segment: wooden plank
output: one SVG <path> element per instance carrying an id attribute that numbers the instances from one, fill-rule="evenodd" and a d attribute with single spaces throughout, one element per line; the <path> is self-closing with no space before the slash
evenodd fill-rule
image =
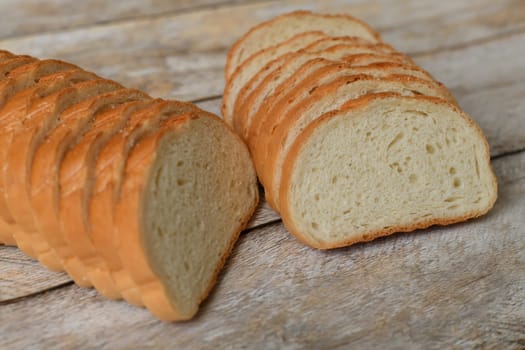
<path id="1" fill-rule="evenodd" d="M 124 2 L 110 2 L 94 0 L 81 1 L 59 0 L 44 2 L 37 0 L 5 0 L 0 3 L 0 13 L 4 14 L 0 23 L 0 38 L 5 38 L 52 31 L 57 31 L 118 21 L 127 21 L 139 18 L 171 14 L 179 12 L 219 6 L 231 5 L 239 0 L 180 0 L 176 1 L 164 0 L 128 0 Z"/>
<path id="2" fill-rule="evenodd" d="M 66 273 L 58 273 L 50 271 L 31 258 L 24 255 L 21 251 L 14 247 L 0 246 L 0 303 L 10 300 L 40 292 L 63 284 L 71 281 Z"/>
<path id="3" fill-rule="evenodd" d="M 452 2 L 421 1 L 413 0 L 400 2 L 395 0 L 383 0 L 372 3 L 366 0 L 344 1 L 339 0 L 317 1 L 302 0 L 289 3 L 255 3 L 223 8 L 149 18 L 64 31 L 59 33 L 45 33 L 19 38 L 0 40 L 0 47 L 20 53 L 27 53 L 42 57 L 55 57 L 68 60 L 129 86 L 142 89 L 158 97 L 170 97 L 188 100 L 221 94 L 224 85 L 223 72 L 226 52 L 234 41 L 253 25 L 280 13 L 300 8 L 331 12 L 348 12 L 367 21 L 384 35 L 385 39 L 403 51 L 415 51 L 436 50 L 494 37 L 524 29 L 525 21 L 524 3 L 519 0 Z"/>
<path id="4" fill-rule="evenodd" d="M 308 248 L 292 238 L 280 224 L 274 224 L 241 237 L 213 293 L 194 320 L 179 324 L 164 323 L 157 321 L 143 309 L 131 307 L 125 303 L 104 300 L 93 290 L 70 286 L 0 306 L 0 348 L 54 347 L 69 348 L 88 347 L 93 348 L 162 347 L 202 349 L 217 344 L 227 344 L 229 348 L 375 348 L 388 349 L 411 348 L 496 348 L 519 349 L 525 346 L 525 214 L 525 151 L 515 155 L 503 157 L 493 162 L 500 184 L 500 195 L 495 207 L 487 216 L 466 223 L 396 235 L 334 251 L 319 251 Z"/>

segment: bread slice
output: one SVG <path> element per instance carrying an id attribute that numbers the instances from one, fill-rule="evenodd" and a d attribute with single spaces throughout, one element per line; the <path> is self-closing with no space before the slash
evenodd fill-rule
<path id="1" fill-rule="evenodd" d="M 404 55 L 386 54 L 377 53 L 373 47 L 354 45 L 338 45 L 327 50 L 313 53 L 307 53 L 299 52 L 292 54 L 285 60 L 281 66 L 275 69 L 262 80 L 252 91 L 248 96 L 248 90 L 244 88 L 237 99 L 234 112 L 234 129 L 246 139 L 254 115 L 259 109 L 264 100 L 273 93 L 278 86 L 295 74 L 298 69 L 309 60 L 315 58 L 322 58 L 334 60 L 342 60 L 353 64 L 353 58 L 361 54 L 376 52 L 377 56 L 382 58 L 382 62 L 394 62 L 411 65 L 412 61 Z M 261 78 L 254 77 L 253 82 Z"/>
<path id="2" fill-rule="evenodd" d="M 278 86 L 270 96 L 266 97 L 252 118 L 252 122 L 247 132 L 247 138 L 249 145 L 254 143 L 258 144 L 265 137 L 261 133 L 269 132 L 274 129 L 276 124 L 280 123 L 280 116 L 285 115 L 285 112 L 279 113 L 284 107 L 290 107 L 310 94 L 321 85 L 334 80 L 339 77 L 343 76 L 364 74 L 376 77 L 382 77 L 396 75 L 412 76 L 426 81 L 440 89 L 447 94 L 447 99 L 453 100 L 447 89 L 441 84 L 436 82 L 422 70 L 409 66 L 397 63 L 387 62 L 379 63 L 363 66 L 354 66 L 345 62 L 336 62 L 320 58 L 309 61 L 298 69 L 296 73 Z M 260 145 L 261 150 L 266 146 Z"/>
<path id="3" fill-rule="evenodd" d="M 367 25 L 359 20 L 347 15 L 327 15 L 317 14 L 307 11 L 296 11 L 273 18 L 254 27 L 233 45 L 228 55 L 225 71 L 227 81 L 238 66 L 254 53 L 261 50 L 274 45 L 275 43 L 284 41 L 299 33 L 309 31 L 321 31 L 330 36 L 342 36 L 347 35 L 362 38 L 373 43 L 381 41 L 379 35 L 375 32 Z"/>
<path id="4" fill-rule="evenodd" d="M 270 132 L 267 137 L 267 141 L 261 141 L 262 144 L 271 145 L 278 140 L 279 147 L 272 147 L 266 157 L 259 155 L 258 159 L 266 161 L 261 181 L 262 180 L 266 190 L 266 198 L 273 208 L 279 209 L 279 191 L 281 179 L 281 170 L 284 158 L 295 138 L 307 125 L 326 112 L 339 108 L 347 101 L 369 94 L 385 92 L 393 92 L 406 96 L 414 96 L 419 95 L 432 96 L 447 99 L 450 95 L 448 91 L 440 89 L 426 81 L 407 76 L 396 76 L 379 78 L 370 76 L 349 75 L 340 77 L 325 85 L 318 86 L 312 94 L 302 101 L 297 101 L 297 104 L 283 115 L 281 121 L 282 127 L 277 122 L 272 128 L 280 129 L 273 133 L 278 138 L 273 138 Z M 313 82 L 311 85 L 317 86 Z M 261 149 L 262 153 L 266 151 Z"/>
<path id="5" fill-rule="evenodd" d="M 110 99 L 99 98 L 96 103 L 90 106 L 92 125 L 76 144 L 72 145 L 66 152 L 61 163 L 58 179 L 59 197 L 59 215 L 61 231 L 74 257 L 79 260 L 86 268 L 88 278 L 99 292 L 109 299 L 116 299 L 121 298 L 120 291 L 113 280 L 106 263 L 98 254 L 89 237 L 87 205 L 90 199 L 88 188 L 92 187 L 94 176 L 94 163 L 99 151 L 114 134 L 120 131 L 125 124 L 129 115 L 121 115 L 122 108 L 129 110 L 129 104 L 132 103 L 136 105 L 138 101 L 142 101 L 142 105 L 146 105 L 151 98 L 144 94 L 131 90 L 118 95 L 114 94 Z"/>
<path id="6" fill-rule="evenodd" d="M 2 121 L 0 128 L 0 164 L 3 164 L 0 168 L 0 231 L 4 232 L 14 240 L 13 233 L 18 229 L 17 224 L 13 218 L 6 203 L 5 184 L 5 176 L 7 151 L 12 139 L 12 129 L 21 126 L 20 120 L 19 108 L 25 109 L 24 103 L 18 104 L 20 102 L 29 102 L 23 98 L 17 101 L 10 100 L 19 93 L 34 86 L 41 79 L 47 76 L 55 73 L 74 70 L 75 66 L 64 62 L 52 60 L 28 62 L 24 59 L 22 65 L 19 65 L 8 73 L 7 78 L 0 81 L 0 117 Z M 29 242 L 25 241 L 17 242 L 18 247 L 31 257 L 36 257 Z M 11 107 L 5 105 L 7 101 L 11 101 Z"/>
<path id="7" fill-rule="evenodd" d="M 235 71 L 226 83 L 223 95 L 222 113 L 225 121 L 231 125 L 232 117 L 232 111 L 236 96 L 245 84 L 263 67 L 269 62 L 280 56 L 289 52 L 293 52 L 305 47 L 318 40 L 327 36 L 323 32 L 308 32 L 300 33 L 283 42 L 277 44 L 254 54 L 244 61 Z"/>
<path id="8" fill-rule="evenodd" d="M 89 238 L 99 254 L 105 261 L 111 276 L 125 300 L 134 305 L 143 305 L 142 297 L 138 288 L 127 271 L 123 269 L 123 265 L 118 254 L 115 254 L 117 247 L 112 234 L 114 223 L 113 211 L 120 192 L 126 162 L 130 151 L 139 139 L 155 131 L 164 120 L 171 116 L 198 110 L 193 104 L 171 101 L 156 100 L 144 108 L 132 112 L 126 125 L 122 131 L 112 137 L 99 153 L 94 166 L 95 179 L 91 190 L 88 213 L 89 223 Z"/>
<path id="9" fill-rule="evenodd" d="M 488 145 L 478 126 L 454 105 L 442 100 L 423 96 L 404 97 L 393 94 L 374 94 L 352 101 L 338 110 L 330 112 L 310 124 L 299 137 L 286 157 L 281 190 L 281 214 L 288 229 L 300 240 L 313 247 L 325 249 L 345 246 L 398 232 L 407 232 L 433 225 L 449 224 L 484 215 L 493 205 L 497 195 L 496 179 L 491 169 Z"/>
<path id="10" fill-rule="evenodd" d="M 320 39 L 309 45 L 304 48 L 305 51 L 312 52 L 320 51 L 325 50 L 338 45 L 352 45 L 373 46 L 377 50 L 386 53 L 390 53 L 395 54 L 399 52 L 393 48 L 393 47 L 385 43 L 381 42 L 375 43 L 355 37 L 351 36 L 342 36 L 336 37 L 330 36 L 326 36 Z"/>
<path id="11" fill-rule="evenodd" d="M 194 316 L 201 302 L 211 290 L 218 274 L 238 237 L 257 205 L 258 193 L 255 173 L 246 147 L 239 138 L 218 118 L 205 112 L 194 112 L 188 115 L 171 118 L 155 133 L 141 140 L 133 149 L 129 156 L 121 192 L 115 211 L 116 234 L 119 254 L 126 268 L 141 287 L 144 303 L 151 312 L 162 320 L 186 320 Z"/>
<path id="12" fill-rule="evenodd" d="M 79 258 L 75 255 L 66 240 L 61 229 L 59 213 L 60 203 L 59 170 L 65 155 L 69 148 L 74 146 L 91 126 L 93 122 L 93 113 L 109 104 L 122 102 L 139 98 L 144 94 L 122 88 L 116 83 L 102 79 L 89 82 L 82 86 L 77 86 L 77 102 L 69 105 L 61 114 L 61 122 L 47 134 L 45 141 L 37 148 L 33 158 L 30 174 L 29 194 L 33 216 L 42 236 L 56 253 L 65 269 L 73 280 L 80 285 L 91 286 L 92 282 L 89 278 L 87 269 Z"/>

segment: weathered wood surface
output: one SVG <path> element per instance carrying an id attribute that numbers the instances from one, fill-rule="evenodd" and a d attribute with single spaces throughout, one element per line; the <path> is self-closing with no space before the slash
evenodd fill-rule
<path id="1" fill-rule="evenodd" d="M 23 36 L 41 32 L 62 31 L 85 26 L 100 25 L 112 22 L 123 21 L 131 21 L 145 17 L 173 15 L 182 12 L 199 8 L 207 8 L 234 3 L 238 0 L 148 0 L 104 1 L 92 0 L 82 1 L 60 0 L 49 1 L 29 0 L 2 0 L 0 4 L 0 12 L 3 16 L 0 22 L 0 38 Z"/>
<path id="2" fill-rule="evenodd" d="M 82 289 L 72 285 L 1 306 L 0 318 L 0 348 L 26 348 L 36 345 L 45 348 L 154 348 L 166 346 L 170 348 L 215 348 L 220 344 L 229 348 L 291 349 L 320 348 L 406 349 L 481 348 L 523 349 L 525 342 L 525 152 L 495 160 L 494 165 L 500 184 L 500 195 L 494 210 L 484 218 L 457 225 L 391 236 L 368 243 L 326 252 L 310 249 L 299 243 L 278 223 L 261 228 L 241 237 L 215 290 L 194 320 L 180 324 L 168 324 L 157 321 L 145 310 L 132 307 L 123 302 L 106 301 L 92 289 Z"/>
<path id="3" fill-rule="evenodd" d="M 260 348 L 346 346 L 408 348 L 478 347 L 525 348 L 524 265 L 524 154 L 504 155 L 525 149 L 525 2 L 517 0 L 434 1 L 361 0 L 299 1 L 284 2 L 270 1 L 131 1 L 120 4 L 58 0 L 39 9 L 35 0 L 0 2 L 3 15 L 0 25 L 0 48 L 41 56 L 62 58 L 156 96 L 196 100 L 201 107 L 219 114 L 225 56 L 230 44 L 254 24 L 279 13 L 301 8 L 329 12 L 348 12 L 369 22 L 390 43 L 413 56 L 415 60 L 451 88 L 463 108 L 475 118 L 488 136 L 501 184 L 501 194 L 496 207 L 490 215 L 474 222 L 383 239 L 376 242 L 327 253 L 315 252 L 296 243 L 279 223 L 255 228 L 279 219 L 264 201 L 250 224 L 251 233 L 243 235 L 220 282 L 196 320 L 182 325 L 161 324 L 144 311 L 119 302 L 105 301 L 92 290 L 71 286 L 66 275 L 48 272 L 13 248 L 0 247 L 0 348 L 49 347 L 90 347 L 127 348 L 139 345 L 200 348 L 212 347 L 220 341 L 237 348 L 247 344 Z"/>

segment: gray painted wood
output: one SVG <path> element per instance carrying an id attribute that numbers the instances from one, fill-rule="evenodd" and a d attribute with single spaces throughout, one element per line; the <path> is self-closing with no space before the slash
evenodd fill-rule
<path id="1" fill-rule="evenodd" d="M 500 184 L 500 195 L 494 210 L 483 218 L 461 224 L 395 235 L 371 242 L 333 251 L 317 251 L 300 244 L 278 223 L 255 230 L 241 237 L 215 289 L 194 320 L 178 324 L 163 323 L 154 319 L 146 310 L 132 307 L 123 302 L 106 301 L 92 289 L 82 289 L 72 285 L 0 307 L 0 348 L 50 347 L 55 348 L 156 348 L 160 347 L 202 349 L 215 348 L 220 344 L 229 348 L 282 348 L 291 349 L 314 348 L 370 348 L 393 349 L 494 348 L 519 349 L 525 346 L 525 162 L 525 151 L 516 155 L 503 157 L 493 162 Z"/>

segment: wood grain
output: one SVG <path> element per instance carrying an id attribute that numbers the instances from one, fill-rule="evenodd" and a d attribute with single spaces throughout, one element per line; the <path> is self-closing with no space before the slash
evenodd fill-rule
<path id="1" fill-rule="evenodd" d="M 10 300 L 40 292 L 63 284 L 71 281 L 66 273 L 56 273 L 49 270 L 14 247 L 0 246 L 0 303 Z"/>
<path id="2" fill-rule="evenodd" d="M 211 297 L 206 301 L 196 319 L 182 324 L 170 324 L 157 321 L 145 310 L 132 307 L 123 302 L 106 301 L 92 290 L 69 286 L 2 306 L 0 317 L 0 348 L 52 347 L 65 349 L 83 347 L 104 348 L 157 347 L 168 344 L 173 348 L 204 349 L 227 343 L 229 348 L 282 348 L 291 349 L 314 348 L 370 348 L 393 349 L 493 348 L 520 349 L 525 346 L 525 183 L 525 151 L 515 155 L 500 158 L 493 162 L 500 184 L 500 196 L 494 209 L 485 217 L 462 224 L 391 236 L 368 243 L 326 252 L 310 249 L 299 243 L 279 224 L 274 224 L 242 236 Z"/>
<path id="3" fill-rule="evenodd" d="M 17 37 L 41 32 L 62 31 L 78 27 L 100 25 L 106 23 L 120 21 L 132 21 L 139 18 L 164 15 L 172 15 L 176 13 L 205 8 L 213 8 L 220 5 L 234 4 L 239 1 L 233 0 L 179 0 L 175 1 L 165 0 L 139 0 L 115 1 L 111 2 L 94 0 L 81 1 L 57 0 L 44 2 L 37 0 L 2 0 L 0 4 L 0 13 L 4 14 L 0 23 L 0 38 L 11 37 Z"/>

